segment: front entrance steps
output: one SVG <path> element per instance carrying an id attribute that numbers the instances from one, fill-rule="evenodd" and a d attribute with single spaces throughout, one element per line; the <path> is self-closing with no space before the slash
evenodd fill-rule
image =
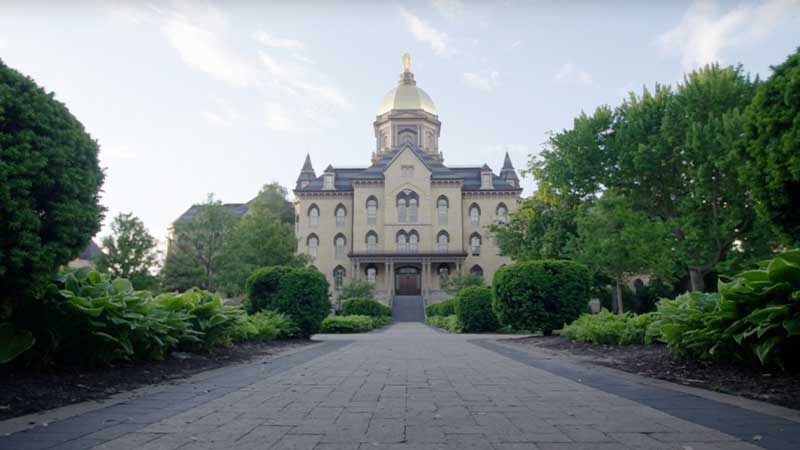
<path id="1" fill-rule="evenodd" d="M 392 302 L 392 314 L 394 322 L 425 322 L 424 303 L 422 296 L 418 296 L 396 295 Z"/>

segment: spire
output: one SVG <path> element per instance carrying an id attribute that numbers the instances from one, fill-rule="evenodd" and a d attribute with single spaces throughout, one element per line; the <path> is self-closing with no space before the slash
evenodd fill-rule
<path id="1" fill-rule="evenodd" d="M 514 170 L 514 168 L 510 159 L 509 154 L 506 150 L 504 161 L 504 163 L 502 168 L 503 170 L 507 170 L 509 169 Z"/>
<path id="2" fill-rule="evenodd" d="M 401 59 L 403 70 L 400 76 L 400 80 L 398 81 L 398 85 L 408 85 L 415 86 L 416 84 L 414 79 L 414 75 L 411 71 L 411 57 L 407 52 L 402 55 Z"/>
<path id="3" fill-rule="evenodd" d="M 313 169 L 312 164 L 310 159 L 310 155 L 308 152 L 304 163 L 304 164 L 302 168 L 302 171 L 309 171 L 309 170 L 313 172 Z"/>
<path id="4" fill-rule="evenodd" d="M 298 177 L 296 185 L 296 189 L 302 189 L 317 178 L 310 159 L 310 154 L 307 154 L 305 161 Z"/>
<path id="5" fill-rule="evenodd" d="M 500 178 L 507 182 L 509 184 L 515 187 L 519 188 L 519 179 L 514 168 L 509 155 L 506 150 L 503 166 L 500 172 Z"/>

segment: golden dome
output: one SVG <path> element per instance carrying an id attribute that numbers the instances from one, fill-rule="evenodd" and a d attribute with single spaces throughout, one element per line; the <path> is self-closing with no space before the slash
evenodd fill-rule
<path id="1" fill-rule="evenodd" d="M 381 115 L 393 110 L 422 110 L 434 115 L 438 115 L 437 109 L 429 95 L 423 90 L 417 87 L 413 74 L 410 70 L 410 58 L 408 54 L 404 54 L 402 59 L 403 67 L 403 72 L 398 83 L 398 86 L 388 92 L 383 98 L 377 111 L 377 115 Z"/>

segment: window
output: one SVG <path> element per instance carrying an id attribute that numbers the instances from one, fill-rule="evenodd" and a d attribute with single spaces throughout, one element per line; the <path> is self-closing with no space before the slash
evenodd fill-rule
<path id="1" fill-rule="evenodd" d="M 344 259 L 346 250 L 345 245 L 346 247 L 346 238 L 340 234 L 336 236 L 334 241 L 335 245 L 335 259 Z"/>
<path id="2" fill-rule="evenodd" d="M 314 228 L 318 227 L 319 223 L 319 215 L 320 213 L 318 208 L 316 205 L 312 205 L 309 209 L 308 213 L 309 221 L 309 227 Z"/>
<path id="3" fill-rule="evenodd" d="M 413 178 L 414 174 L 414 166 L 412 165 L 402 165 L 401 168 L 401 176 L 404 178 Z"/>
<path id="4" fill-rule="evenodd" d="M 377 234 L 373 231 L 371 231 L 367 233 L 366 238 L 367 249 L 368 253 L 374 253 L 377 249 L 378 238 Z"/>
<path id="5" fill-rule="evenodd" d="M 406 214 L 407 200 L 404 198 L 399 198 L 397 202 L 398 220 L 399 223 L 405 223 L 406 221 Z"/>
<path id="6" fill-rule="evenodd" d="M 341 205 L 338 205 L 335 212 L 336 222 L 336 227 L 338 228 L 342 228 L 345 226 L 346 216 L 346 210 L 344 206 L 340 204 Z"/>
<path id="7" fill-rule="evenodd" d="M 409 233 L 408 238 L 408 247 L 410 252 L 417 252 L 418 250 L 419 237 L 417 233 L 413 231 Z"/>
<path id="8" fill-rule="evenodd" d="M 474 256 L 480 255 L 481 240 L 481 236 L 477 233 L 473 233 L 470 239 L 470 244 L 473 257 Z"/>
<path id="9" fill-rule="evenodd" d="M 409 189 L 406 189 L 397 195 L 398 223 L 414 223 L 417 221 L 419 198 L 417 194 Z"/>
<path id="10" fill-rule="evenodd" d="M 469 210 L 470 222 L 471 226 L 479 226 L 480 224 L 480 209 L 477 204 L 472 204 L 472 205 Z"/>
<path id="11" fill-rule="evenodd" d="M 470 272 L 472 275 L 476 275 L 481 277 L 482 279 L 483 277 L 483 272 L 482 268 L 478 265 L 474 265 L 470 270 Z"/>
<path id="12" fill-rule="evenodd" d="M 375 284 L 377 271 L 376 267 L 372 266 L 368 266 L 366 271 L 367 279 L 368 283 L 373 284 Z"/>
<path id="13" fill-rule="evenodd" d="M 437 235 L 437 243 L 438 251 L 445 254 L 448 250 L 449 240 L 449 236 L 447 232 L 442 231 Z"/>
<path id="14" fill-rule="evenodd" d="M 409 206 L 408 210 L 409 216 L 409 223 L 416 223 L 417 221 L 418 207 L 418 199 L 416 198 L 410 198 L 409 201 Z"/>
<path id="15" fill-rule="evenodd" d="M 339 290 L 343 286 L 344 280 L 346 274 L 345 270 L 342 266 L 338 266 L 333 270 L 334 279 L 334 283 L 335 289 Z"/>
<path id="16" fill-rule="evenodd" d="M 440 285 L 440 287 L 444 287 L 449 277 L 449 267 L 445 265 L 441 265 L 438 270 Z"/>
<path id="17" fill-rule="evenodd" d="M 502 203 L 499 203 L 496 209 L 496 214 L 498 223 L 505 224 L 508 222 L 508 212 L 507 208 L 505 204 L 501 202 Z"/>
<path id="18" fill-rule="evenodd" d="M 375 225 L 377 220 L 377 210 L 378 204 L 377 200 L 374 196 L 370 196 L 367 200 L 366 207 L 367 205 L 367 223 L 371 225 Z"/>
<path id="19" fill-rule="evenodd" d="M 408 250 L 407 243 L 407 236 L 405 232 L 404 231 L 400 231 L 397 235 L 397 242 L 398 252 L 405 252 Z"/>
<path id="20" fill-rule="evenodd" d="M 332 173 L 325 173 L 323 177 L 323 189 L 327 190 L 331 190 L 334 189 L 334 178 L 335 174 L 331 172 Z"/>
<path id="21" fill-rule="evenodd" d="M 449 206 L 447 198 L 444 196 L 440 196 L 437 201 L 438 221 L 439 225 L 447 225 L 448 208 Z"/>
<path id="22" fill-rule="evenodd" d="M 307 239 L 307 244 L 310 256 L 314 257 L 318 257 L 318 251 L 319 239 L 315 234 L 311 234 Z"/>

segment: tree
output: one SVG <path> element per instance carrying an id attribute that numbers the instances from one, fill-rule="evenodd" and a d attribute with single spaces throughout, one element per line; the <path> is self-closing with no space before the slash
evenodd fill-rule
<path id="1" fill-rule="evenodd" d="M 238 295 L 242 293 L 247 279 L 255 270 L 261 267 L 280 265 L 301 266 L 306 262 L 306 256 L 296 255 L 297 241 L 293 229 L 294 212 L 288 207 L 286 189 L 276 183 L 266 185 L 251 203 L 248 211 L 236 225 L 231 229 L 223 247 L 218 279 L 220 288 L 228 295 Z"/>
<path id="2" fill-rule="evenodd" d="M 768 220 L 790 245 L 800 244 L 800 48 L 783 63 L 773 68 L 771 77 L 759 86 L 751 105 L 747 108 L 744 131 L 745 137 L 745 157 L 747 161 L 742 174 L 745 181 L 758 201 L 759 212 Z"/>
<path id="3" fill-rule="evenodd" d="M 564 248 L 566 244 L 575 233 L 575 208 L 559 202 L 558 198 L 552 197 L 548 199 L 544 194 L 544 189 L 540 189 L 532 196 L 524 200 L 519 209 L 510 214 L 510 220 L 506 223 L 490 224 L 490 229 L 494 235 L 501 254 L 510 257 L 514 260 L 558 259 L 565 257 Z"/>
<path id="4" fill-rule="evenodd" d="M 164 289 L 181 291 L 196 287 L 207 290 L 216 290 L 218 283 L 218 275 L 223 259 L 223 247 L 226 235 L 237 222 L 237 217 L 225 208 L 220 201 L 214 199 L 214 195 L 210 193 L 206 202 L 195 206 L 196 212 L 193 217 L 181 220 L 175 223 L 173 233 L 162 272 L 162 281 Z"/>
<path id="5" fill-rule="evenodd" d="M 112 235 L 106 237 L 102 240 L 103 250 L 97 259 L 96 264 L 98 271 L 110 274 L 114 278 L 124 278 L 130 280 L 136 290 L 151 289 L 157 287 L 157 279 L 152 275 L 151 271 L 157 263 L 158 254 L 156 250 L 156 240 L 149 234 L 142 221 L 131 213 L 120 213 L 114 219 L 111 225 Z"/>
<path id="6" fill-rule="evenodd" d="M 577 236 L 568 243 L 568 251 L 575 260 L 584 264 L 596 273 L 600 273 L 609 277 L 613 280 L 616 292 L 616 312 L 623 313 L 623 287 L 627 276 L 644 273 L 654 275 L 663 280 L 669 280 L 672 276 L 673 257 L 672 248 L 673 239 L 664 222 L 652 219 L 643 213 L 633 210 L 627 200 L 611 192 L 607 192 L 595 202 L 584 205 L 577 217 Z"/>
<path id="7" fill-rule="evenodd" d="M 8 67 L 0 59 L 0 219 L 0 306 L 0 319 L 9 315 L 15 305 L 19 305 L 40 293 L 54 273 L 83 250 L 100 228 L 104 210 L 99 201 L 99 193 L 105 177 L 98 163 L 98 146 L 81 124 L 54 95 L 37 86 L 33 80 Z"/>
<path id="8" fill-rule="evenodd" d="M 466 273 L 464 274 L 455 274 L 448 276 L 444 284 L 443 289 L 446 292 L 452 295 L 456 295 L 460 291 L 468 287 L 486 286 L 483 277 L 479 275 L 471 273 Z"/>

